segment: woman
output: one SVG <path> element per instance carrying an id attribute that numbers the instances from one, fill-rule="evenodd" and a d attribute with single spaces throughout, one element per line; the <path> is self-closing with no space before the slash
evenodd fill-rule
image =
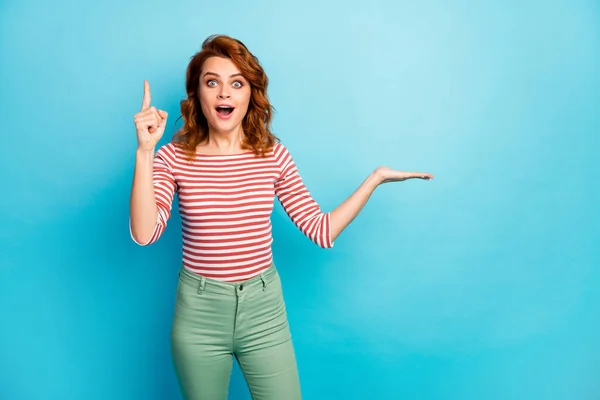
<path id="1" fill-rule="evenodd" d="M 317 245 L 328 249 L 361 210 L 376 187 L 382 183 L 413 178 L 432 179 L 431 174 L 396 171 L 385 167 L 378 167 L 348 199 L 330 213 L 323 213 L 303 183 L 290 153 L 270 131 L 272 108 L 267 98 L 268 79 L 258 61 L 240 41 L 226 36 L 211 36 L 204 41 L 201 51 L 193 56 L 188 66 L 186 81 L 187 99 L 180 102 L 184 125 L 171 142 L 154 151 L 166 127 L 167 113 L 152 106 L 149 85 L 145 80 L 142 108 L 134 117 L 138 141 L 130 207 L 130 229 L 133 240 L 140 245 L 149 245 L 160 237 L 169 219 L 174 195 L 178 193 L 183 232 L 183 263 L 180 271 L 171 337 L 172 356 L 183 398 L 215 400 L 227 398 L 233 355 L 238 361 L 254 399 L 300 399 L 301 394 L 295 357 L 279 278 L 271 253 L 271 215 L 275 196 L 296 226 Z"/>

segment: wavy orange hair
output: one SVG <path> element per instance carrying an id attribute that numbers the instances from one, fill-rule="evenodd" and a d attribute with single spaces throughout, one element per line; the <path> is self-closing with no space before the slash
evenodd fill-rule
<path id="1" fill-rule="evenodd" d="M 172 142 L 185 151 L 186 155 L 192 160 L 195 158 L 197 145 L 208 138 L 208 123 L 202 112 L 198 94 L 200 82 L 200 77 L 205 60 L 214 56 L 231 59 L 251 86 L 251 94 L 247 112 L 242 122 L 242 127 L 246 137 L 242 145 L 243 149 L 251 150 L 258 156 L 262 156 L 273 147 L 274 143 L 279 140 L 270 130 L 271 121 L 274 109 L 270 103 L 267 94 L 268 78 L 258 60 L 240 40 L 224 35 L 211 35 L 202 43 L 201 50 L 193 56 L 187 68 L 186 83 L 187 99 L 180 101 L 181 117 L 184 122 L 183 126 L 173 137 Z"/>

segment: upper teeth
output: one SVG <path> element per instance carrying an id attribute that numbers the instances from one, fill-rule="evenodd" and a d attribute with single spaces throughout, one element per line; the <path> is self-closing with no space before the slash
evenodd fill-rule
<path id="1" fill-rule="evenodd" d="M 222 108 L 229 109 L 233 107 L 228 106 L 218 106 L 218 108 Z"/>

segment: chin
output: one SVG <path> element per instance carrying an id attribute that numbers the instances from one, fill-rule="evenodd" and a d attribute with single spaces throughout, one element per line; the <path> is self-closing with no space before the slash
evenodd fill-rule
<path id="1" fill-rule="evenodd" d="M 213 129 L 217 132 L 228 133 L 233 131 L 236 130 L 241 127 L 241 121 L 239 122 L 227 121 L 215 121 L 217 122 L 213 125 Z"/>

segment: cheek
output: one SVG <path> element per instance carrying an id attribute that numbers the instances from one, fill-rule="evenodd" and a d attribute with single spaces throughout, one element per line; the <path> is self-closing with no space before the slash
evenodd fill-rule
<path id="1" fill-rule="evenodd" d="M 210 111 L 211 107 L 209 101 L 200 94 L 199 97 L 199 101 L 201 106 L 201 110 L 205 117 L 207 117 L 210 115 Z"/>
<path id="2" fill-rule="evenodd" d="M 250 93 L 248 92 L 241 95 L 238 105 L 239 103 L 239 108 L 242 109 L 244 116 L 249 106 L 250 98 Z"/>

